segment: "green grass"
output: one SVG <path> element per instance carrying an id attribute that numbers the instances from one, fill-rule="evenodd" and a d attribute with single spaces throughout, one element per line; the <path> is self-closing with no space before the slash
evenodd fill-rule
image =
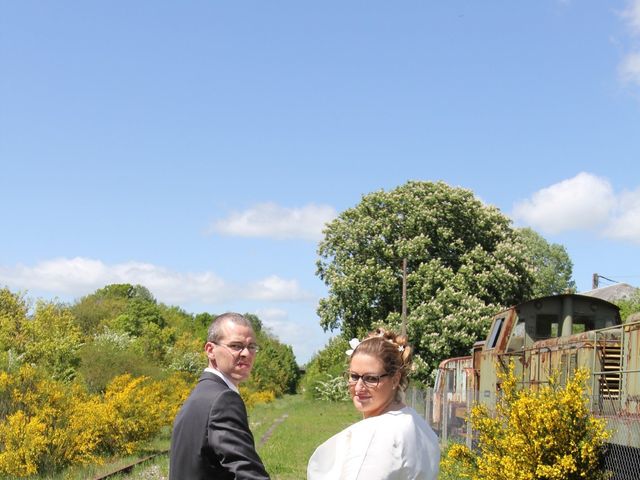
<path id="1" fill-rule="evenodd" d="M 351 402 L 329 402 L 304 399 L 301 395 L 284 397 L 271 404 L 257 406 L 250 414 L 250 423 L 258 444 L 262 436 L 276 420 L 286 413 L 288 417 L 274 429 L 272 436 L 262 445 L 257 450 L 273 480 L 298 480 L 306 478 L 306 469 L 308 460 L 315 448 L 333 435 L 362 418 L 360 413 L 355 410 Z"/>

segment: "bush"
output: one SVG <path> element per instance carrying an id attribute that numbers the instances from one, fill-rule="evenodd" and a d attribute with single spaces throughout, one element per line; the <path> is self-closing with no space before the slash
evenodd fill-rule
<path id="1" fill-rule="evenodd" d="M 129 375 L 117 376 L 108 387 L 105 395 L 91 395 L 80 383 L 70 384 L 49 379 L 40 370 L 25 364 L 15 375 L 0 371 L 0 416 L 4 420 L 0 425 L 0 475 L 24 476 L 54 472 L 73 464 L 101 463 L 103 454 L 131 453 L 143 443 L 154 438 L 162 428 L 171 424 L 178 409 L 188 394 L 192 386 L 188 379 L 180 375 L 174 375 L 162 382 L 155 382 L 143 377 L 134 378 Z"/>
<path id="2" fill-rule="evenodd" d="M 443 453 L 440 464 L 439 480 L 470 480 L 474 479 L 477 472 L 476 456 L 464 445 L 457 443 L 453 443 L 448 445 Z"/>
<path id="3" fill-rule="evenodd" d="M 559 374 L 552 375 L 549 384 L 535 389 L 516 389 L 517 381 L 512 368 L 502 376 L 502 394 L 493 413 L 483 404 L 472 409 L 471 420 L 474 429 L 478 434 L 479 453 L 475 455 L 463 446 L 452 447 L 442 461 L 442 478 L 450 478 L 451 468 L 459 468 L 462 462 L 470 472 L 477 466 L 477 471 L 464 478 L 479 480 L 570 480 L 586 479 L 595 480 L 608 478 L 608 474 L 602 470 L 601 460 L 605 441 L 608 437 L 604 420 L 594 418 L 589 411 L 585 394 L 586 382 L 590 372 L 583 369 L 578 370 L 564 388 L 559 383 Z"/>
<path id="4" fill-rule="evenodd" d="M 240 393 L 243 400 L 248 411 L 256 405 L 270 403 L 274 401 L 276 397 L 273 391 L 252 391 L 244 387 L 240 387 Z"/>
<path id="5" fill-rule="evenodd" d="M 127 334 L 110 331 L 96 336 L 93 342 L 85 344 L 79 351 L 81 362 L 79 369 L 79 376 L 85 383 L 90 393 L 103 393 L 110 382 L 116 377 L 125 373 L 135 376 L 144 376 L 159 379 L 165 375 L 161 367 L 155 362 L 135 350 Z"/>
<path id="6" fill-rule="evenodd" d="M 301 387 L 304 394 L 307 398 L 320 398 L 320 391 L 317 389 L 323 390 L 322 382 L 326 382 L 330 378 L 335 379 L 337 376 L 341 378 L 347 367 L 348 363 L 348 357 L 345 352 L 350 348 L 347 340 L 342 337 L 333 337 L 321 351 L 315 354 L 307 365 L 305 374 L 301 382 Z"/>
<path id="7" fill-rule="evenodd" d="M 342 375 L 336 376 L 327 375 L 327 380 L 325 381 L 318 380 L 315 385 L 316 397 L 321 400 L 332 401 L 345 401 L 350 399 L 347 382 Z"/>
<path id="8" fill-rule="evenodd" d="M 256 357 L 251 375 L 249 379 L 245 384 L 246 389 L 256 392 L 267 391 L 272 391 L 276 396 L 280 396 L 286 393 L 295 393 L 299 376 L 299 369 L 297 364 L 291 347 L 280 342 L 275 338 L 263 331 L 257 334 L 260 350 Z"/>

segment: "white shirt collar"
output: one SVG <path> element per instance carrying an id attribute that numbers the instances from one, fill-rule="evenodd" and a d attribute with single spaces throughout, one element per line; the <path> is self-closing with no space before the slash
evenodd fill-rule
<path id="1" fill-rule="evenodd" d="M 216 369 L 211 367 L 208 367 L 204 369 L 204 371 L 212 373 L 222 378 L 226 385 L 232 390 L 239 394 L 239 392 L 238 387 L 229 380 L 223 373 Z"/>

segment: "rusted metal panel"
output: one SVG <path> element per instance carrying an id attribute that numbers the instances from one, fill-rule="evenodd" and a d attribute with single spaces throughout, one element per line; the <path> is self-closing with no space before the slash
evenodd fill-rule
<path id="1" fill-rule="evenodd" d="M 624 366 L 626 373 L 623 379 L 623 408 L 626 413 L 633 414 L 640 414 L 640 322 L 635 322 L 624 326 Z"/>

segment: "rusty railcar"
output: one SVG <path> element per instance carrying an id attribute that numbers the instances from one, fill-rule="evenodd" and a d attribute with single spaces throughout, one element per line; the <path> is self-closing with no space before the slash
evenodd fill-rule
<path id="1" fill-rule="evenodd" d="M 640 321 L 622 324 L 618 307 L 612 303 L 594 297 L 575 294 L 563 294 L 533 299 L 500 312 L 493 317 L 487 338 L 474 345 L 470 356 L 442 361 L 438 375 L 460 375 L 459 379 L 449 381 L 449 386 L 469 382 L 465 398 L 456 397 L 456 403 L 465 401 L 468 408 L 476 401 L 493 407 L 500 392 L 499 373 L 513 363 L 522 388 L 534 388 L 547 382 L 551 373 L 558 370 L 562 384 L 579 368 L 586 368 L 592 373 L 588 392 L 593 413 L 606 419 L 612 435 L 610 440 L 611 452 L 622 452 L 635 462 L 640 462 Z M 436 384 L 434 388 L 434 405 L 447 403 L 447 386 Z M 453 360 L 460 364 L 467 362 L 472 365 L 469 371 L 447 368 L 448 362 Z M 615 478 L 640 478 L 640 463 L 634 477 L 615 476 Z M 443 420 L 434 414 L 434 427 Z M 612 454 L 612 463 L 617 461 Z"/>

